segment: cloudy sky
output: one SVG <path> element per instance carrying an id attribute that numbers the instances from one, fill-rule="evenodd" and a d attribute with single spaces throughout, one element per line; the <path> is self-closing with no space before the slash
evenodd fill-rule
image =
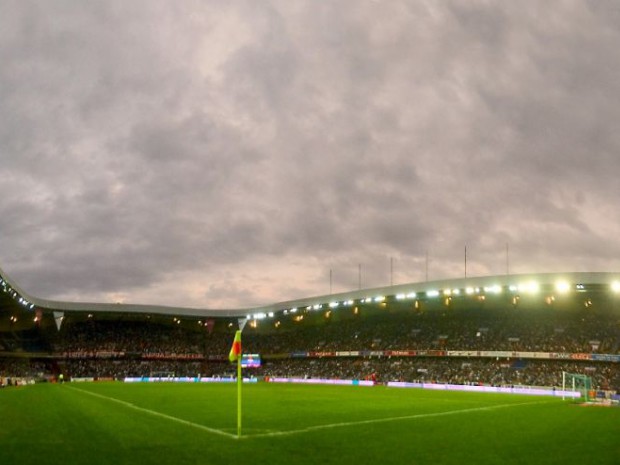
<path id="1" fill-rule="evenodd" d="M 51 299 L 235 308 L 358 289 L 360 274 L 363 288 L 422 281 L 432 279 L 463 277 L 466 246 L 468 276 L 534 272 L 620 271 L 620 5 L 615 1 L 320 1 L 138 0 L 64 1 L 0 0 L 0 267 L 31 295 Z"/>

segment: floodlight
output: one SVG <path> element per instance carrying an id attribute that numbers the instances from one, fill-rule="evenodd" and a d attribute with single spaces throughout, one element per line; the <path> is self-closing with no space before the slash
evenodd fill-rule
<path id="1" fill-rule="evenodd" d="M 556 291 L 559 293 L 567 293 L 570 289 L 570 285 L 568 282 L 564 281 L 560 281 L 555 284 Z"/>
<path id="2" fill-rule="evenodd" d="M 491 285 L 493 286 L 488 286 L 484 288 L 485 293 L 500 294 L 502 290 L 502 289 L 500 285 Z"/>
<path id="3" fill-rule="evenodd" d="M 534 281 L 531 281 L 527 283 L 523 283 L 519 285 L 519 291 L 530 293 L 535 293 L 539 291 L 540 287 L 538 283 Z"/>
<path id="4" fill-rule="evenodd" d="M 611 287 L 612 291 L 616 293 L 620 293 L 620 283 L 619 281 L 615 281 L 611 283 Z"/>

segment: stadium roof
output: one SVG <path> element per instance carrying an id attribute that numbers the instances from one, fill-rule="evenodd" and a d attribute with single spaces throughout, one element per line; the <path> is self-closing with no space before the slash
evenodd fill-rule
<path id="1" fill-rule="evenodd" d="M 471 277 L 404 284 L 310 297 L 249 308 L 225 309 L 194 308 L 140 304 L 75 302 L 49 300 L 32 296 L 23 290 L 0 268 L 0 290 L 27 309 L 38 308 L 42 310 L 64 312 L 117 313 L 153 314 L 204 317 L 233 317 L 266 318 L 281 312 L 287 313 L 302 309 L 317 309 L 351 305 L 358 303 L 379 302 L 383 299 L 391 298 L 400 299 L 430 299 L 446 295 L 479 294 L 495 294 L 507 291 L 515 293 L 531 293 L 551 289 L 555 292 L 564 292 L 572 290 L 605 289 L 620 293 L 620 272 L 579 272 L 505 275 L 482 277 Z"/>

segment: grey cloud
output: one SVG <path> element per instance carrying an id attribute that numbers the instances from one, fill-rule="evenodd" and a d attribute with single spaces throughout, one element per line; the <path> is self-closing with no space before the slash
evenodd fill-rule
<path id="1" fill-rule="evenodd" d="M 396 280 L 424 280 L 425 254 L 429 253 L 431 278 L 461 276 L 464 245 L 470 250 L 472 274 L 505 273 L 505 246 L 509 243 L 514 271 L 618 270 L 616 204 L 619 138 L 616 134 L 620 31 L 614 3 L 562 2 L 553 6 L 532 2 L 362 2 L 355 5 L 319 2 L 207 2 L 176 4 L 167 2 L 39 3 L 2 1 L 0 24 L 0 152 L 0 228 L 5 246 L 0 261 L 23 287 L 44 297 L 109 298 L 116 295 L 192 305 L 244 306 L 326 292 L 327 269 L 333 269 L 337 289 L 358 288 L 358 266 L 362 263 L 364 286 L 388 284 L 390 257 L 397 262 Z M 171 293 L 170 278 L 183 277 L 193 292 Z"/>

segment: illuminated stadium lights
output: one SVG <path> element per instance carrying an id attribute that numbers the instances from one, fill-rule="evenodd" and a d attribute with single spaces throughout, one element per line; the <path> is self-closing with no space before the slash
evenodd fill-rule
<path id="1" fill-rule="evenodd" d="M 400 293 L 395 296 L 397 300 L 404 300 L 406 297 L 404 293 Z"/>
<path id="2" fill-rule="evenodd" d="M 499 294 L 503 291 L 502 290 L 501 286 L 497 285 L 492 285 L 494 286 L 488 286 L 484 288 L 485 293 L 498 294 Z"/>
<path id="3" fill-rule="evenodd" d="M 270 312 L 266 315 L 270 318 L 273 318 L 274 316 L 274 312 Z"/>
<path id="4" fill-rule="evenodd" d="M 346 306 L 352 306 L 354 303 L 354 301 L 352 300 L 348 300 L 343 303 Z"/>
<path id="5" fill-rule="evenodd" d="M 460 290 L 458 289 L 453 289 L 452 292 L 453 295 L 460 295 Z"/>
<path id="6" fill-rule="evenodd" d="M 527 283 L 523 283 L 518 286 L 518 290 L 521 292 L 532 293 L 537 293 L 540 289 L 540 287 L 538 283 L 534 281 L 531 281 Z"/>
<path id="7" fill-rule="evenodd" d="M 443 291 L 443 295 L 445 296 L 449 296 L 452 295 L 452 290 L 450 289 L 444 289 Z"/>
<path id="8" fill-rule="evenodd" d="M 467 287 L 465 290 L 466 294 L 469 295 L 473 295 L 475 291 L 473 287 Z"/>
<path id="9" fill-rule="evenodd" d="M 611 290 L 615 293 L 620 293 L 620 283 L 619 281 L 615 281 L 611 283 Z"/>
<path id="10" fill-rule="evenodd" d="M 406 296 L 408 299 L 412 299 L 417 297 L 417 296 L 416 292 L 411 292 L 406 295 Z"/>
<path id="11" fill-rule="evenodd" d="M 315 310 L 319 310 L 323 307 L 322 306 L 321 304 L 317 304 L 313 305 L 312 309 Z"/>
<path id="12" fill-rule="evenodd" d="M 339 304 L 338 302 L 331 302 L 330 304 L 329 302 L 329 307 L 332 308 L 336 308 L 340 305 Z"/>
<path id="13" fill-rule="evenodd" d="M 290 313 L 295 313 L 299 310 L 296 308 L 297 307 L 290 309 Z"/>
<path id="14" fill-rule="evenodd" d="M 371 297 L 367 297 L 363 299 L 362 298 L 361 303 L 370 303 L 372 302 L 372 298 Z"/>
<path id="15" fill-rule="evenodd" d="M 267 316 L 267 314 L 265 313 L 256 313 L 253 315 L 253 319 L 256 320 L 261 320 L 266 318 Z"/>
<path id="16" fill-rule="evenodd" d="M 385 296 L 378 296 L 374 298 L 374 302 L 380 303 L 378 302 L 384 302 L 386 298 Z"/>
<path id="17" fill-rule="evenodd" d="M 426 296 L 429 297 L 438 297 L 440 294 L 438 290 L 430 290 L 426 292 Z"/>
<path id="18" fill-rule="evenodd" d="M 514 285 L 510 285 L 509 287 L 509 291 L 512 292 L 517 292 L 518 290 L 518 286 Z"/>
<path id="19" fill-rule="evenodd" d="M 568 282 L 564 281 L 559 281 L 555 283 L 555 288 L 557 292 L 562 294 L 567 293 L 570 289 L 570 285 Z"/>

